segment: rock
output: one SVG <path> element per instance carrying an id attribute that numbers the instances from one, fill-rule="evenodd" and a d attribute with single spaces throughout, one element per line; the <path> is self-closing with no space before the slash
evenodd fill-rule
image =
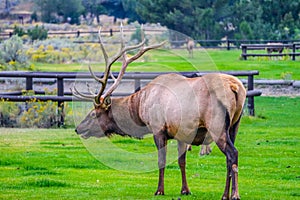
<path id="1" fill-rule="evenodd" d="M 294 81 L 293 83 L 293 87 L 295 87 L 300 88 L 300 81 Z"/>

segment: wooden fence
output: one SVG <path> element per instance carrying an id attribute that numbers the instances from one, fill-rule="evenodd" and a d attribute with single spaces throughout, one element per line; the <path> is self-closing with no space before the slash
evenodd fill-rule
<path id="1" fill-rule="evenodd" d="M 290 44 L 300 42 L 300 40 L 238 40 L 234 39 L 216 40 L 205 40 L 195 39 L 194 41 L 199 45 L 204 48 L 212 48 L 225 49 L 229 50 L 239 48 L 241 47 L 241 44 L 258 44 L 273 43 L 277 43 Z M 48 31 L 48 37 L 62 36 L 64 37 L 79 38 L 83 36 L 98 34 L 98 31 L 88 31 L 78 30 L 74 30 L 72 31 Z M 184 44 L 186 44 L 186 40 L 181 40 L 171 39 L 170 43 L 171 43 L 174 48 L 183 48 Z M 11 30 L 4 32 L 0 33 L 0 41 L 6 39 L 10 38 L 13 34 L 13 30 Z M 164 29 L 157 29 L 145 28 L 145 32 L 150 33 L 159 33 L 167 31 Z M 115 34 L 115 33 L 120 31 L 117 29 L 106 29 L 108 30 L 103 30 L 102 33 L 111 36 Z M 98 43 L 98 41 L 84 41 L 80 40 L 76 42 L 79 43 Z M 125 28 L 124 32 L 133 32 L 136 30 L 126 30 Z"/>
<path id="2" fill-rule="evenodd" d="M 300 56 L 300 52 L 296 52 L 296 50 L 300 49 L 300 43 L 284 44 L 274 43 L 272 44 L 242 44 L 241 46 L 242 52 L 241 57 L 245 60 L 247 60 L 247 57 L 271 57 L 286 56 L 290 56 L 292 60 L 296 60 L 296 56 Z M 250 50 L 263 50 L 264 52 L 265 53 L 260 53 L 254 52 L 256 53 L 251 53 L 247 52 Z M 271 52 L 276 52 L 274 53 Z"/>
<path id="3" fill-rule="evenodd" d="M 63 109 L 64 102 L 73 101 L 83 101 L 74 97 L 73 97 L 69 89 L 65 90 L 65 84 L 66 80 L 70 80 L 75 83 L 75 80 L 83 80 L 92 79 L 90 73 L 63 72 L 24 72 L 14 71 L 12 72 L 7 71 L 3 72 L 0 72 L 0 78 L 21 78 L 25 79 L 26 84 L 24 89 L 27 91 L 34 91 L 34 96 L 24 96 L 22 91 L 0 93 L 0 99 L 3 99 L 4 101 L 23 102 L 29 101 L 34 99 L 40 101 L 47 101 L 49 100 L 57 102 L 60 109 Z M 254 101 L 254 97 L 262 95 L 260 91 L 254 89 L 254 76 L 260 73 L 257 71 L 228 71 L 224 73 L 236 76 L 247 76 L 247 94 L 248 100 L 247 104 L 248 110 L 250 115 L 255 116 Z M 142 80 L 151 80 L 158 76 L 168 72 L 160 73 L 155 72 L 151 73 L 129 72 L 124 75 L 123 80 L 130 80 L 134 81 L 134 91 L 125 93 L 113 93 L 112 96 L 126 96 L 131 94 L 139 90 L 142 86 Z M 49 79 L 54 79 L 57 85 L 57 95 L 45 95 L 45 91 L 35 91 L 33 87 L 34 83 L 34 79 L 49 81 Z M 187 77 L 198 77 L 211 72 L 181 72 L 181 74 Z M 63 114 L 58 125 L 62 125 L 64 122 Z M 104 73 L 96 73 L 97 76 L 102 77 Z M 115 77 L 119 74 L 114 73 Z"/>

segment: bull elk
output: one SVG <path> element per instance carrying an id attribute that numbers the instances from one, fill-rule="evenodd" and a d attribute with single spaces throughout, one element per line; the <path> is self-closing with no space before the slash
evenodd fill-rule
<path id="1" fill-rule="evenodd" d="M 105 72 L 102 78 L 96 76 L 90 67 L 89 68 L 92 77 L 102 85 L 97 93 L 82 93 L 77 90 L 75 86 L 72 90 L 73 95 L 78 98 L 92 100 L 94 104 L 94 109 L 90 111 L 83 121 L 77 126 L 76 131 L 81 137 L 86 139 L 92 136 L 99 138 L 116 134 L 123 136 L 127 136 L 140 138 L 149 133 L 153 133 L 154 141 L 158 150 L 158 158 L 159 176 L 158 187 L 154 195 L 164 195 L 164 174 L 166 163 L 167 140 L 174 139 L 178 141 L 178 163 L 180 167 L 182 179 L 182 183 L 181 194 L 191 194 L 186 179 L 186 150 L 187 144 L 198 145 L 205 144 L 207 145 L 214 141 L 222 152 L 225 154 L 227 161 L 227 176 L 225 190 L 222 199 L 229 199 L 229 191 L 232 178 L 232 199 L 239 199 L 238 188 L 238 152 L 234 145 L 235 140 L 238 129 L 246 94 L 245 89 L 240 81 L 236 78 L 232 76 L 224 74 L 208 74 L 201 77 L 193 78 L 187 78 L 178 74 L 167 74 L 159 76 L 152 81 L 146 86 L 137 92 L 129 96 L 125 97 L 111 98 L 110 96 L 120 83 L 126 69 L 129 64 L 143 55 L 147 51 L 161 47 L 164 43 L 149 46 L 145 46 L 145 38 L 139 45 L 126 47 L 123 40 L 123 29 L 121 25 L 121 46 L 120 50 L 113 58 L 109 59 L 103 44 L 99 29 L 99 40 L 106 64 Z M 112 64 L 122 57 L 122 67 L 116 79 L 111 72 Z M 114 83 L 106 90 L 108 76 L 113 76 Z M 137 53 L 131 57 L 127 57 L 126 52 L 134 49 L 138 49 Z"/>

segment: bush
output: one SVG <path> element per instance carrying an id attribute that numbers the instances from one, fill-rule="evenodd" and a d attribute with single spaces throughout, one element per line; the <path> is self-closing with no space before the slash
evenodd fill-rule
<path id="1" fill-rule="evenodd" d="M 58 120 L 57 109 L 57 103 L 51 101 L 43 102 L 39 102 L 35 100 L 31 100 L 33 101 L 28 102 L 26 106 L 27 107 L 25 111 L 23 111 L 19 117 L 19 124 L 17 124 L 21 127 L 27 128 L 31 127 L 44 128 L 49 128 L 57 125 Z"/>
<path id="2" fill-rule="evenodd" d="M 0 45 L 0 66 L 2 70 L 18 70 L 19 68 L 28 69 L 28 57 L 27 57 L 23 48 L 23 42 L 21 38 L 16 35 L 14 35 L 9 39 L 4 41 L 2 45 Z"/>
<path id="3" fill-rule="evenodd" d="M 49 63 L 63 63 L 67 61 L 71 60 L 71 56 L 69 53 L 62 51 L 52 50 L 53 47 L 48 48 L 48 46 L 46 50 L 44 50 L 40 48 L 36 50 L 32 49 L 27 50 L 26 54 L 30 57 L 32 61 L 36 62 Z"/>
<path id="4" fill-rule="evenodd" d="M 44 28 L 44 26 L 39 27 L 37 24 L 33 29 L 28 30 L 27 33 L 30 37 L 32 41 L 39 40 L 43 40 L 47 39 L 48 35 L 48 31 Z"/>
<path id="5" fill-rule="evenodd" d="M 62 114 L 65 118 L 65 126 L 69 126 L 71 122 L 72 113 L 66 103 L 64 107 L 64 111 L 69 114 L 66 117 L 63 111 L 57 108 L 57 102 L 48 101 L 46 102 L 41 102 L 36 100 L 32 100 L 25 103 L 8 102 L 2 99 L 0 102 L 0 127 L 5 127 L 28 128 L 34 128 L 32 127 L 41 128 L 51 128 L 56 127 L 59 121 Z"/>
<path id="6" fill-rule="evenodd" d="M 14 27 L 13 34 L 14 35 L 16 35 L 20 37 L 24 36 L 26 34 L 26 30 L 25 32 L 24 29 L 15 25 Z"/>
<path id="7" fill-rule="evenodd" d="M 0 123 L 1 127 L 16 127 L 17 121 L 18 116 L 20 112 L 20 108 L 19 107 L 16 103 L 12 102 L 6 102 L 2 99 L 0 102 L 0 119 L 1 119 Z"/>

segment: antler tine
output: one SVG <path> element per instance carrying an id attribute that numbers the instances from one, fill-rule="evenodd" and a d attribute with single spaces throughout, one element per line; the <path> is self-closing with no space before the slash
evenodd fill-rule
<path id="1" fill-rule="evenodd" d="M 121 47 L 119 52 L 112 58 L 110 62 L 109 68 L 110 70 L 111 65 L 116 61 L 123 55 L 128 51 L 129 51 L 142 47 L 145 43 L 146 41 L 143 37 L 143 41 L 140 43 L 136 45 L 125 47 L 124 40 L 123 30 L 123 26 L 121 23 L 120 33 L 121 31 Z"/>
<path id="2" fill-rule="evenodd" d="M 105 72 L 106 73 L 108 74 L 109 70 L 107 68 L 108 59 L 108 55 L 104 47 L 103 42 L 101 35 L 101 28 L 100 26 L 98 33 L 99 42 L 104 58 L 106 66 Z M 104 73 L 104 77 L 102 78 L 97 77 L 93 71 L 92 70 L 90 64 L 88 67 L 91 74 L 94 79 L 99 82 L 103 85 L 105 84 L 105 75 Z"/>
<path id="3" fill-rule="evenodd" d="M 70 88 L 71 91 L 74 96 L 80 99 L 87 100 L 94 100 L 94 99 L 96 95 L 92 95 L 92 94 L 90 95 L 84 94 L 78 91 L 76 87 L 75 86 L 72 88 Z"/>
<path id="4" fill-rule="evenodd" d="M 93 71 L 92 70 L 90 66 L 89 65 L 89 70 L 93 78 L 97 81 L 102 85 L 99 91 L 98 90 L 98 94 L 94 96 L 94 101 L 96 104 L 100 104 L 99 103 L 100 98 L 104 91 L 107 84 L 108 77 L 110 73 L 110 70 L 111 66 L 118 58 L 111 61 L 109 61 L 108 55 L 105 49 L 102 38 L 101 33 L 101 28 L 100 26 L 98 33 L 99 42 L 103 55 L 105 62 L 105 71 L 102 78 L 97 77 Z"/>
<path id="5" fill-rule="evenodd" d="M 100 28 L 98 33 L 99 37 L 99 40 L 101 48 L 105 61 L 105 71 L 102 79 L 98 78 L 90 69 L 90 71 L 92 75 L 96 80 L 102 84 L 102 86 L 98 93 L 97 97 L 99 100 L 104 91 L 107 84 L 107 82 L 109 75 L 115 80 L 116 80 L 111 71 L 111 67 L 113 63 L 117 61 L 127 50 L 129 48 L 125 48 L 124 40 L 123 35 L 123 26 L 122 22 L 120 27 L 121 39 L 121 47 L 119 52 L 110 60 L 109 59 L 106 51 L 104 47 L 101 35 L 101 30 Z M 136 48 L 134 47 L 133 47 L 131 48 Z"/>
<path id="6" fill-rule="evenodd" d="M 99 28 L 98 34 L 100 46 L 104 57 L 105 63 L 105 70 L 104 74 L 102 78 L 98 77 L 93 71 L 90 65 L 88 67 L 92 77 L 102 85 L 100 89 L 97 94 L 92 93 L 88 85 L 88 90 L 91 94 L 85 94 L 81 93 L 74 87 L 72 91 L 73 95 L 79 98 L 88 100 L 92 99 L 96 105 L 101 104 L 100 99 L 104 98 L 110 95 L 117 87 L 119 85 L 128 65 L 135 60 L 142 56 L 146 52 L 152 49 L 158 48 L 165 44 L 165 41 L 159 44 L 148 46 L 145 47 L 146 40 L 144 36 L 144 31 L 142 25 L 141 37 L 142 35 L 142 42 L 136 45 L 126 47 L 124 41 L 123 26 L 122 23 L 120 27 L 121 39 L 121 47 L 118 53 L 109 60 L 108 55 L 105 49 L 101 35 L 101 28 Z M 113 63 L 117 61 L 122 55 L 123 57 L 122 67 L 116 79 L 111 71 L 111 67 Z M 126 52 L 135 49 L 141 49 L 135 55 L 130 58 L 126 57 Z M 106 91 L 104 95 L 102 95 L 104 91 L 108 81 L 110 75 L 114 81 L 110 88 Z"/>
<path id="7" fill-rule="evenodd" d="M 103 44 L 103 42 L 101 34 L 101 27 L 100 27 L 98 32 L 98 36 L 101 49 L 102 50 L 105 61 L 105 63 L 108 63 L 108 56 Z"/>
<path id="8" fill-rule="evenodd" d="M 166 43 L 166 41 L 165 41 L 161 43 L 156 45 L 152 45 L 147 47 L 142 48 L 139 52 L 130 58 L 126 58 L 125 56 L 122 66 L 122 67 L 116 80 L 114 77 L 114 83 L 106 92 L 103 96 L 103 98 L 104 98 L 110 95 L 117 87 L 121 81 L 122 78 L 125 73 L 127 66 L 132 62 L 140 57 L 146 52 L 152 49 L 155 49 L 160 47 Z M 136 46 L 143 46 L 140 44 Z"/>
<path id="9" fill-rule="evenodd" d="M 104 91 L 107 83 L 107 81 L 109 74 L 115 82 L 115 83 L 118 82 L 116 78 L 113 75 L 110 69 L 111 69 L 112 64 L 118 60 L 123 55 L 125 60 L 126 55 L 125 55 L 127 51 L 133 50 L 141 47 L 145 45 L 146 39 L 145 39 L 139 44 L 131 46 L 125 47 L 124 37 L 123 30 L 123 26 L 122 22 L 120 28 L 121 38 L 121 47 L 119 52 L 110 60 L 109 61 L 108 56 L 104 47 L 102 40 L 100 29 L 99 30 L 99 38 L 100 44 L 105 60 L 106 66 L 103 78 L 101 78 L 101 79 L 96 76 L 90 68 L 89 68 L 92 75 L 96 80 L 102 84 L 102 86 L 98 93 L 97 98 L 100 98 Z"/>
<path id="10" fill-rule="evenodd" d="M 115 82 L 116 79 L 112 72 L 110 72 L 111 79 L 112 78 Z"/>
<path id="11" fill-rule="evenodd" d="M 154 49 L 158 48 L 162 46 L 167 42 L 165 41 L 164 41 L 159 44 L 152 45 L 150 46 L 144 47 L 136 54 L 129 59 L 128 60 L 128 64 L 129 64 L 140 57 L 146 52 L 152 49 Z M 144 45 L 146 41 L 144 33 L 143 24 L 141 26 L 141 37 L 143 41 L 139 44 L 134 47 L 135 46 L 129 47 L 128 47 L 127 51 L 131 50 L 131 48 L 134 49 L 139 48 L 143 46 L 144 46 Z"/>
<path id="12" fill-rule="evenodd" d="M 91 89 L 89 84 L 87 82 L 86 86 L 87 84 L 87 88 L 91 95 L 95 95 L 95 94 Z"/>
<path id="13" fill-rule="evenodd" d="M 162 46 L 167 42 L 165 41 L 158 44 L 145 47 L 144 46 L 146 39 L 144 38 L 144 34 L 142 29 L 142 37 L 143 41 L 139 44 L 137 45 L 124 48 L 123 53 L 124 59 L 122 65 L 122 67 L 117 78 L 118 79 L 114 79 L 115 81 L 113 85 L 107 90 L 103 96 L 103 98 L 104 98 L 110 95 L 117 87 L 121 81 L 122 78 L 125 73 L 127 66 L 132 62 L 140 57 L 146 52 L 152 49 L 154 49 L 158 48 Z M 135 55 L 130 58 L 126 57 L 126 51 L 129 51 L 137 48 L 141 48 Z"/>
<path id="14" fill-rule="evenodd" d="M 88 66 L 90 73 L 95 80 L 102 84 L 104 84 L 104 80 L 101 78 L 97 77 L 93 71 L 92 70 L 90 65 Z"/>
<path id="15" fill-rule="evenodd" d="M 139 52 L 130 58 L 128 60 L 128 64 L 129 64 L 140 57 L 146 52 L 153 49 L 156 49 L 162 46 L 167 42 L 165 41 L 162 42 L 158 44 L 145 47 L 141 49 L 140 50 Z"/>

